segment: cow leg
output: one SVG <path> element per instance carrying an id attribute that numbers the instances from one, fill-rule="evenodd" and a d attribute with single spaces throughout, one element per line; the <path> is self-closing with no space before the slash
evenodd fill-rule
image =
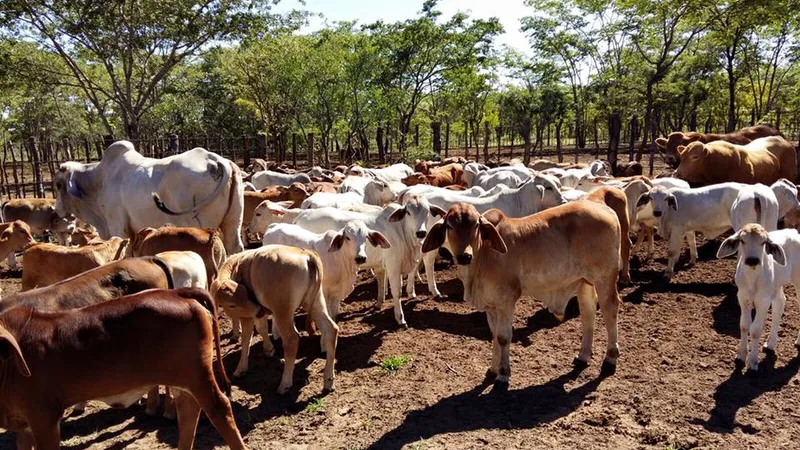
<path id="1" fill-rule="evenodd" d="M 648 250 L 646 256 L 645 260 L 647 260 L 651 259 L 654 252 L 654 239 L 655 231 L 653 227 L 647 227 Z"/>
<path id="2" fill-rule="evenodd" d="M 193 447 L 196 431 L 201 411 L 201 407 L 192 395 L 179 389 L 176 389 L 175 398 L 178 425 L 179 439 L 179 450 L 191 450 Z"/>
<path id="3" fill-rule="evenodd" d="M 245 374 L 249 367 L 249 358 L 251 338 L 253 333 L 253 318 L 241 318 L 242 329 L 240 359 L 239 363 L 233 374 L 234 377 L 239 377 Z"/>
<path id="4" fill-rule="evenodd" d="M 214 381 L 213 373 L 209 360 L 208 375 L 203 375 L 203 384 L 191 390 L 191 395 L 186 394 L 185 397 L 194 397 L 195 405 L 199 405 L 208 418 L 220 434 L 227 445 L 233 450 L 247 450 L 235 422 L 230 402 Z M 193 441 L 199 412 L 190 417 L 192 425 L 192 437 Z M 180 438 L 184 438 L 181 425 L 179 424 L 181 434 Z M 190 445 L 187 449 L 192 449 Z"/>
<path id="5" fill-rule="evenodd" d="M 768 353 L 775 353 L 775 350 L 777 342 L 781 319 L 785 308 L 786 298 L 782 287 L 779 287 L 772 300 L 771 307 L 772 311 L 771 326 L 769 337 L 767 341 L 764 345 L 764 350 Z"/>
<path id="6" fill-rule="evenodd" d="M 695 232 L 691 231 L 685 234 L 685 236 L 689 247 L 690 259 L 690 264 L 693 265 L 696 263 L 698 256 L 696 241 L 696 237 Z"/>
<path id="7" fill-rule="evenodd" d="M 159 386 L 154 386 L 148 391 L 147 396 L 146 407 L 145 411 L 147 415 L 152 416 L 156 415 L 158 411 L 160 404 Z"/>
<path id="8" fill-rule="evenodd" d="M 492 358 L 490 367 L 486 375 L 488 379 L 492 380 L 496 379 L 499 373 L 500 361 L 501 357 L 500 350 L 496 336 L 497 330 L 498 315 L 495 309 L 491 308 L 486 310 L 487 320 L 492 336 Z"/>
<path id="9" fill-rule="evenodd" d="M 271 339 L 268 330 L 268 319 L 265 317 L 261 318 L 255 318 L 255 326 L 262 338 L 262 344 L 264 352 L 267 357 L 271 357 L 274 356 L 275 350 Z"/>
<path id="10" fill-rule="evenodd" d="M 419 277 L 418 269 L 416 266 L 412 271 L 412 272 L 407 275 L 406 290 L 408 298 L 416 298 L 415 285 L 415 277 Z"/>
<path id="11" fill-rule="evenodd" d="M 683 238 L 683 233 L 673 232 L 670 236 L 668 251 L 668 258 L 665 276 L 668 280 L 671 279 L 674 273 L 674 267 L 680 255 L 681 245 Z"/>
<path id="12" fill-rule="evenodd" d="M 795 297 L 799 308 L 800 306 L 800 290 L 797 289 L 800 288 L 800 285 L 794 284 L 795 290 Z M 799 330 L 798 335 L 798 336 L 795 342 L 795 345 L 796 349 L 800 350 L 800 332 Z"/>
<path id="13" fill-rule="evenodd" d="M 594 333 L 598 299 L 594 286 L 587 283 L 581 282 L 577 292 L 582 330 L 581 345 L 580 350 L 576 358 L 576 365 L 586 364 L 590 361 L 592 353 L 592 345 Z"/>
<path id="14" fill-rule="evenodd" d="M 378 309 L 386 299 L 386 289 L 387 277 L 386 270 L 382 268 L 374 270 L 377 283 L 377 296 L 375 301 L 375 305 Z"/>
<path id="15" fill-rule="evenodd" d="M 30 429 L 26 427 L 24 430 L 16 432 L 16 450 L 33 450 L 34 443 L 34 439 Z"/>
<path id="16" fill-rule="evenodd" d="M 231 340 L 235 342 L 239 341 L 241 333 L 241 325 L 240 321 L 238 317 L 231 317 L 232 327 L 231 336 Z"/>
<path id="17" fill-rule="evenodd" d="M 607 346 L 606 353 L 601 371 L 601 374 L 609 375 L 615 372 L 618 359 L 620 354 L 618 340 L 618 312 L 620 303 L 621 303 L 615 281 L 612 279 L 607 282 L 597 282 L 595 294 L 598 298 L 601 311 L 607 332 Z"/>
<path id="18" fill-rule="evenodd" d="M 747 357 L 747 349 L 749 332 L 752 322 L 752 303 L 740 289 L 737 295 L 740 308 L 740 340 L 737 353 L 736 360 L 737 365 L 741 364 L 743 366 Z"/>
<path id="19" fill-rule="evenodd" d="M 46 417 L 51 415 L 49 411 L 44 413 L 42 417 L 37 417 L 29 422 L 29 426 L 33 436 L 35 450 L 60 450 L 60 419 L 64 411 L 58 411 L 55 417 Z"/>
<path id="20" fill-rule="evenodd" d="M 509 349 L 513 331 L 513 324 L 514 312 L 512 304 L 511 311 L 499 310 L 497 312 L 495 328 L 495 340 L 498 346 L 499 360 L 499 372 L 495 382 L 504 383 L 509 383 L 510 369 Z"/>
<path id="21" fill-rule="evenodd" d="M 12 251 L 8 254 L 7 260 L 8 264 L 11 269 L 15 270 L 19 267 L 18 266 L 16 259 L 15 253 L 16 252 Z"/>
<path id="22" fill-rule="evenodd" d="M 758 358 L 759 354 L 760 340 L 763 334 L 763 330 L 767 313 L 772 302 L 771 299 L 762 299 L 756 302 L 756 313 L 755 318 L 750 327 L 750 348 L 747 361 L 747 369 L 754 371 L 758 370 Z"/>
<path id="23" fill-rule="evenodd" d="M 403 312 L 401 300 L 402 278 L 402 274 L 400 274 L 399 270 L 387 270 L 389 273 L 389 286 L 392 292 L 392 299 L 394 311 L 394 316 L 397 324 L 404 328 L 408 328 Z"/>
<path id="24" fill-rule="evenodd" d="M 175 400 L 169 386 L 165 386 L 165 403 L 163 417 L 169 420 L 176 420 L 176 405 Z"/>
<path id="25" fill-rule="evenodd" d="M 241 252 L 244 248 L 242 239 L 243 223 L 243 215 L 244 207 L 243 203 L 244 189 L 243 184 L 240 178 L 237 180 L 232 177 L 229 189 L 236 191 L 234 192 L 229 192 L 228 203 L 228 208 L 223 217 L 219 227 L 222 232 L 224 245 L 228 255 L 230 255 Z"/>
<path id="26" fill-rule="evenodd" d="M 292 311 L 287 314 L 276 315 L 272 317 L 274 323 L 280 331 L 283 340 L 284 358 L 284 369 L 280 384 L 278 388 L 278 394 L 286 394 L 291 388 L 293 383 L 292 378 L 300 337 L 294 325 L 294 315 Z"/>
<path id="27" fill-rule="evenodd" d="M 640 226 L 640 227 L 636 232 L 636 240 L 631 250 L 631 253 L 635 255 L 642 244 L 644 240 L 645 233 L 644 229 L 645 228 Z"/>
<path id="28" fill-rule="evenodd" d="M 425 268 L 426 277 L 428 285 L 429 292 L 432 296 L 437 297 L 441 297 L 441 294 L 438 289 L 436 283 L 434 266 L 436 258 L 437 253 L 438 252 L 434 251 L 423 254 L 423 260 Z"/>
<path id="29" fill-rule="evenodd" d="M 621 236 L 621 243 L 620 252 L 622 261 L 621 262 L 620 281 L 625 285 L 630 284 L 631 280 L 629 265 L 631 252 L 631 243 L 626 226 L 625 229 Z"/>
<path id="30" fill-rule="evenodd" d="M 321 343 L 326 354 L 326 363 L 324 371 L 324 391 L 327 392 L 333 391 L 335 355 L 339 331 L 338 327 L 325 310 L 325 304 L 319 296 L 315 303 L 311 307 L 311 314 L 321 333 Z"/>

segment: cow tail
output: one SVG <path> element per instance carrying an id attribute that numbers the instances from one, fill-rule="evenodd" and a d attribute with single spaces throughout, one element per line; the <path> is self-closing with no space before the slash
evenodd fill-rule
<path id="1" fill-rule="evenodd" d="M 757 223 L 761 224 L 762 208 L 762 203 L 758 193 L 757 192 L 754 196 L 754 207 L 756 218 L 756 223 Z"/>
<path id="2" fill-rule="evenodd" d="M 194 299 L 209 311 L 212 317 L 212 328 L 216 358 L 216 369 L 219 375 L 215 377 L 219 388 L 226 393 L 229 398 L 231 396 L 232 386 L 224 367 L 223 363 L 219 327 L 216 304 L 213 298 L 207 291 L 200 289 L 189 288 L 187 289 L 182 289 L 178 291 L 179 295 Z"/>
<path id="3" fill-rule="evenodd" d="M 321 259 L 316 253 L 310 252 L 308 254 L 307 266 L 309 273 L 309 278 L 310 284 L 306 291 L 302 300 L 302 305 L 309 313 L 314 300 L 317 295 L 322 295 L 322 287 L 323 271 Z M 323 307 L 328 309 L 323 296 Z"/>
<path id="4" fill-rule="evenodd" d="M 160 267 L 163 271 L 167 280 L 168 285 L 168 289 L 175 289 L 174 282 L 173 274 L 171 268 L 167 262 L 161 258 L 156 256 L 152 256 L 151 260 L 154 264 Z"/>
<path id="5" fill-rule="evenodd" d="M 203 208 L 215 200 L 230 178 L 235 178 L 233 171 L 230 167 L 228 161 L 218 157 L 220 159 L 214 159 L 224 172 L 220 177 L 216 187 L 209 195 L 189 208 L 182 211 L 173 211 L 164 204 L 157 192 L 151 194 L 157 208 L 166 214 L 175 216 L 189 214 L 197 211 Z"/>

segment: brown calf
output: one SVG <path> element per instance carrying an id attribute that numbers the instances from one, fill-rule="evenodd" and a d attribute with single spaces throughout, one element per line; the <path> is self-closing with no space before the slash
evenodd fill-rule
<path id="1" fill-rule="evenodd" d="M 125 254 L 130 240 L 114 237 L 106 241 L 98 239 L 82 247 L 68 247 L 47 243 L 36 244 L 27 248 L 23 254 L 24 262 L 22 277 L 22 290 L 24 291 L 39 287 L 47 286 L 103 265 L 121 259 Z"/>
<path id="2" fill-rule="evenodd" d="M 509 218 L 494 208 L 481 216 L 473 205 L 459 204 L 452 206 L 444 220 L 433 226 L 423 244 L 422 252 L 437 250 L 447 241 L 459 266 L 464 287 L 464 299 L 480 311 L 486 311 L 493 338 L 492 364 L 486 376 L 507 384 L 510 375 L 509 348 L 512 337 L 515 303 L 522 295 L 535 296 L 562 320 L 568 300 L 577 293 L 582 323 L 581 349 L 574 363 L 584 367 L 591 357 L 595 318 L 598 302 L 604 317 L 608 335 L 608 345 L 601 373 L 614 373 L 619 353 L 617 338 L 617 314 L 620 300 L 616 289 L 620 264 L 620 225 L 615 212 L 603 204 L 587 201 L 580 201 L 557 206 L 523 218 Z"/>
<path id="3" fill-rule="evenodd" d="M 585 196 L 583 199 L 603 204 L 611 208 L 616 214 L 620 224 L 620 247 L 621 259 L 620 282 L 624 285 L 630 284 L 631 281 L 629 267 L 631 244 L 629 233 L 630 224 L 629 211 L 626 193 L 622 190 L 615 187 L 605 186 L 596 189 Z"/>
<path id="4" fill-rule="evenodd" d="M 754 126 L 748 127 L 727 134 L 723 134 L 692 132 L 684 132 L 678 131 L 669 134 L 667 138 L 660 137 L 655 141 L 657 146 L 664 154 L 664 158 L 667 163 L 674 168 L 678 167 L 681 160 L 681 156 L 678 151 L 678 146 L 687 146 L 693 142 L 708 143 L 714 141 L 725 141 L 733 144 L 744 145 L 749 143 L 757 138 L 781 135 L 776 129 L 767 123 Z"/>
<path id="5" fill-rule="evenodd" d="M 22 250 L 35 242 L 32 235 L 30 227 L 23 221 L 17 220 L 12 222 L 0 223 L 0 259 L 10 257 L 16 252 Z M 12 268 L 16 266 L 15 259 Z"/>
<path id="6" fill-rule="evenodd" d="M 201 409 L 232 449 L 245 449 L 244 444 L 235 423 L 230 405 L 222 390 L 230 390 L 222 365 L 218 326 L 213 301 L 203 290 L 183 289 L 173 291 L 154 290 L 68 312 L 43 312 L 24 307 L 15 308 L 0 314 L 0 365 L 4 374 L 0 391 L 0 427 L 17 432 L 17 449 L 54 450 L 60 448 L 59 423 L 65 409 L 75 403 L 100 399 L 114 406 L 129 406 L 154 384 L 176 386 L 180 450 L 191 450 Z M 213 361 L 215 352 L 220 379 L 215 376 Z"/>
<path id="7" fill-rule="evenodd" d="M 157 229 L 153 228 L 146 228 L 139 231 L 134 237 L 130 251 L 131 256 L 153 256 L 166 251 L 191 251 L 198 254 L 203 260 L 205 265 L 207 278 L 209 284 L 216 276 L 219 268 L 227 257 L 226 251 L 219 230 L 213 229 L 204 229 L 192 227 L 183 227 L 165 226 Z"/>

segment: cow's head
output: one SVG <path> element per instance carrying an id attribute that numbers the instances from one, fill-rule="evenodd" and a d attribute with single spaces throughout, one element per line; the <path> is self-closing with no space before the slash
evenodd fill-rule
<path id="1" fill-rule="evenodd" d="M 285 215 L 287 209 L 293 205 L 293 201 L 289 200 L 290 201 L 273 202 L 269 200 L 265 200 L 254 209 L 253 216 L 248 227 L 248 233 L 252 234 L 263 233 L 270 224 L 279 222 L 281 217 Z"/>
<path id="2" fill-rule="evenodd" d="M 367 262 L 367 258 L 366 247 L 367 243 L 385 249 L 391 248 L 391 245 L 384 235 L 377 231 L 369 229 L 363 221 L 359 220 L 354 220 L 349 222 L 337 233 L 331 241 L 328 251 L 331 252 L 342 251 L 347 255 L 351 255 L 357 264 L 363 264 Z"/>
<path id="3" fill-rule="evenodd" d="M 3 325 L 0 325 L 0 364 L 3 368 L 13 366 L 19 373 L 25 377 L 30 377 L 31 373 L 27 363 L 23 355 L 17 340 Z M 4 369 L 1 373 L 7 373 Z"/>
<path id="4" fill-rule="evenodd" d="M 564 197 L 561 190 L 560 183 L 557 182 L 552 178 L 548 176 L 538 174 L 528 180 L 529 184 L 531 181 L 534 185 L 543 189 L 538 193 L 534 193 L 535 197 L 541 192 L 541 208 L 544 209 L 564 204 L 568 202 Z"/>
<path id="5" fill-rule="evenodd" d="M 656 186 L 648 192 L 641 195 L 638 200 L 636 205 L 637 209 L 642 208 L 649 203 L 653 210 L 653 215 L 658 222 L 658 231 L 661 236 L 669 238 L 669 231 L 666 225 L 668 217 L 671 211 L 677 211 L 679 207 L 676 196 L 667 189 L 661 186 Z"/>
<path id="6" fill-rule="evenodd" d="M 73 162 L 64 162 L 54 176 L 56 203 L 56 211 L 60 217 L 65 217 L 71 214 L 84 220 L 96 227 L 101 235 L 107 235 L 107 228 L 104 216 L 100 210 L 96 211 L 97 206 L 93 200 L 95 196 L 94 170 L 98 163 L 84 164 Z"/>
<path id="7" fill-rule="evenodd" d="M 701 135 L 696 132 L 683 133 L 683 132 L 678 131 L 669 134 L 667 138 L 660 137 L 655 140 L 656 145 L 663 154 L 666 163 L 674 168 L 678 166 L 682 158 L 678 149 L 681 146 L 686 146 L 690 143 L 701 140 Z"/>
<path id="8" fill-rule="evenodd" d="M 373 179 L 367 183 L 364 189 L 364 203 L 381 206 L 394 201 L 397 200 L 397 193 L 392 191 L 392 190 L 387 182 L 377 179 Z"/>
<path id="9" fill-rule="evenodd" d="M 759 224 L 752 223 L 746 225 L 738 232 L 724 240 L 717 253 L 717 258 L 723 258 L 739 252 L 739 265 L 743 264 L 748 267 L 755 269 L 767 261 L 767 255 L 771 255 L 776 263 L 782 266 L 786 265 L 786 256 L 782 247 L 771 240 L 768 232 Z"/>
<path id="10" fill-rule="evenodd" d="M 501 253 L 507 253 L 507 246 L 493 224 L 488 221 L 484 216 L 480 215 L 473 205 L 463 204 L 453 205 L 442 220 L 432 227 L 428 236 L 425 240 L 422 247 L 422 252 L 430 252 L 442 246 L 447 242 L 455 257 L 457 264 L 462 265 L 469 265 L 473 258 L 474 249 L 479 249 L 486 244 L 494 251 Z M 489 213 L 502 215 L 497 210 L 493 210 Z"/>
<path id="11" fill-rule="evenodd" d="M 435 180 L 435 176 L 426 175 L 420 172 L 416 172 L 402 179 L 401 182 L 407 186 L 412 186 L 420 184 L 430 184 L 431 180 Z"/>
<path id="12" fill-rule="evenodd" d="M 293 201 L 293 207 L 299 207 L 304 200 L 310 196 L 308 190 L 304 184 L 297 182 L 290 185 L 286 193 L 289 199 Z"/>
<path id="13" fill-rule="evenodd" d="M 403 228 L 405 233 L 409 234 L 413 233 L 416 238 L 421 239 L 427 237 L 427 225 L 431 218 L 436 217 L 443 217 L 446 213 L 442 208 L 431 204 L 423 197 L 415 195 L 411 195 L 405 199 L 405 203 L 402 207 L 395 210 L 388 217 L 388 222 L 398 222 L 403 221 Z M 395 208 L 393 205 L 389 208 Z"/>
<path id="14" fill-rule="evenodd" d="M 24 249 L 35 242 L 33 238 L 31 230 L 28 224 L 19 220 L 14 221 L 5 225 L 5 229 L 0 234 L 0 242 L 8 251 L 20 251 Z"/>
<path id="15" fill-rule="evenodd" d="M 680 163 L 674 174 L 676 178 L 682 179 L 690 183 L 703 183 L 709 170 L 714 170 L 714 168 L 708 167 L 708 157 L 712 151 L 706 145 L 701 142 L 694 142 L 686 146 L 678 146 L 677 152 L 680 156 Z"/>

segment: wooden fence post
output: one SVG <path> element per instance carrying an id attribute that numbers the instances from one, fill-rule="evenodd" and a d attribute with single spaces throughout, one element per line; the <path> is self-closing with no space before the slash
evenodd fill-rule
<path id="1" fill-rule="evenodd" d="M 11 154 L 12 166 L 12 174 L 14 181 L 14 189 L 16 194 L 16 198 L 22 198 L 20 187 L 20 183 L 18 178 L 17 169 L 17 163 L 13 143 L 9 143 L 9 149 Z"/>
<path id="2" fill-rule="evenodd" d="M 314 133 L 308 133 L 307 150 L 307 158 L 309 167 L 314 167 L 314 161 L 315 157 L 314 152 Z"/>
<path id="3" fill-rule="evenodd" d="M 637 116 L 635 114 L 630 121 L 630 131 L 629 154 L 629 162 L 634 160 L 634 151 L 636 142 L 639 138 L 640 130 Z"/>
<path id="4" fill-rule="evenodd" d="M 169 137 L 169 153 L 170 155 L 174 155 L 178 154 L 179 148 L 179 138 L 177 134 L 171 134 Z"/>
<path id="5" fill-rule="evenodd" d="M 260 131 L 257 135 L 258 157 L 262 159 L 267 160 L 267 135 Z M 281 157 L 279 152 L 277 152 L 276 157 L 279 164 L 283 162 L 283 158 Z"/>
<path id="6" fill-rule="evenodd" d="M 382 126 L 378 126 L 376 132 L 376 140 L 378 148 L 379 164 L 385 164 L 386 154 L 386 148 L 384 138 L 384 129 Z"/>
<path id="7" fill-rule="evenodd" d="M 498 125 L 495 129 L 496 134 L 497 146 L 497 156 L 498 162 L 500 161 L 502 157 L 501 152 L 502 132 L 503 130 L 501 125 Z"/>
<path id="8" fill-rule="evenodd" d="M 415 125 L 414 138 L 414 146 L 417 147 L 419 146 L 419 124 L 417 124 Z"/>
<path id="9" fill-rule="evenodd" d="M 88 138 L 84 138 L 84 157 L 85 163 L 89 163 L 91 159 L 91 155 L 90 144 Z"/>
<path id="10" fill-rule="evenodd" d="M 779 106 L 776 110 L 776 112 L 775 127 L 777 131 L 780 131 L 781 122 L 782 110 Z"/>
<path id="11" fill-rule="evenodd" d="M 489 124 L 488 122 L 484 122 L 484 144 L 483 148 L 484 158 L 484 162 L 488 162 L 489 160 L 489 154 L 488 150 L 489 146 L 490 130 Z"/>
<path id="12" fill-rule="evenodd" d="M 292 136 L 292 163 L 294 168 L 298 167 L 297 166 L 297 162 L 296 158 L 297 154 L 297 145 L 298 137 L 297 133 L 293 133 Z"/>
<path id="13" fill-rule="evenodd" d="M 616 111 L 611 115 L 609 122 L 609 145 L 607 158 L 611 167 L 612 173 L 616 175 L 617 165 L 618 149 L 620 140 L 621 122 L 620 112 Z"/>
<path id="14" fill-rule="evenodd" d="M 445 136 L 445 158 L 449 157 L 448 156 L 449 151 L 450 135 L 450 124 L 449 119 L 446 123 Z"/>
<path id="15" fill-rule="evenodd" d="M 242 138 L 243 154 L 243 167 L 250 167 L 250 139 L 248 135 L 244 135 Z"/>
<path id="16" fill-rule="evenodd" d="M 691 113 L 690 117 L 689 124 L 690 131 L 697 131 L 697 111 L 693 110 Z"/>
<path id="17" fill-rule="evenodd" d="M 2 182 L 3 194 L 8 196 L 9 200 L 11 198 L 10 191 L 7 181 L 6 170 L 6 166 L 8 143 L 3 141 L 3 157 L 1 162 L 0 160 L 0 184 Z"/>
<path id="18" fill-rule="evenodd" d="M 38 198 L 44 197 L 43 196 L 41 181 L 41 170 L 39 153 L 37 149 L 35 138 L 31 136 L 28 141 L 30 155 L 33 162 L 34 176 L 34 196 Z"/>

